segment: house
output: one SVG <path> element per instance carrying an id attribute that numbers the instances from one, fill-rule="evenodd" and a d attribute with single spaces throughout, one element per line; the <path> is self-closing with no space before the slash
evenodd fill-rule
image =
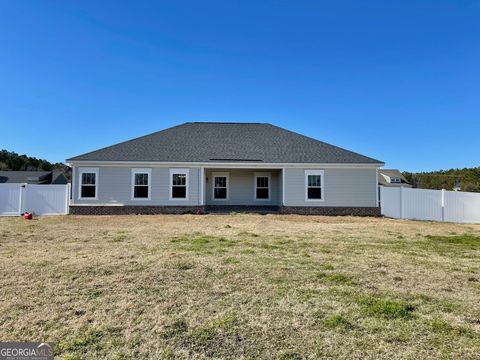
<path id="1" fill-rule="evenodd" d="M 378 184 L 387 187 L 406 187 L 411 188 L 412 186 L 398 169 L 379 169 Z"/>
<path id="2" fill-rule="evenodd" d="M 346 215 L 379 215 L 377 184 L 378 168 L 385 165 L 379 161 L 299 134 L 270 124 L 258 123 L 227 123 L 191 122 L 67 159 L 67 163 L 72 167 L 72 198 L 70 208 L 71 214 L 189 213 L 188 212 L 249 210 L 253 211 L 276 211 L 284 213 Z"/>
<path id="3" fill-rule="evenodd" d="M 0 183 L 14 183 L 43 185 L 56 184 L 67 184 L 68 181 L 63 172 L 56 170 L 51 171 L 0 171 Z"/>

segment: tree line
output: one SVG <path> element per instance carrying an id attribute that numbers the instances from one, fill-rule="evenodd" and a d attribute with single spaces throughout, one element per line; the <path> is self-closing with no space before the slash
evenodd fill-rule
<path id="1" fill-rule="evenodd" d="M 20 155 L 16 153 L 5 150 L 0 150 L 0 170 L 21 171 L 47 171 L 58 170 L 62 171 L 68 175 L 70 168 L 62 163 L 51 163 L 44 159 L 40 159 L 32 157 L 25 155 Z"/>
<path id="2" fill-rule="evenodd" d="M 435 189 L 441 189 L 452 190 L 455 188 L 460 188 L 460 191 L 475 192 L 480 192 L 480 167 L 471 168 L 455 169 L 426 172 L 413 173 L 411 172 L 403 172 L 403 174 L 409 183 L 413 185 L 414 188 Z"/>
<path id="3" fill-rule="evenodd" d="M 435 189 L 444 189 L 451 190 L 456 187 L 460 187 L 461 191 L 476 192 L 480 192 L 480 166 L 474 168 L 454 169 L 429 172 L 421 172 L 417 173 L 409 172 L 402 172 L 408 182 L 416 188 Z M 0 150 L 0 170 L 23 171 L 41 171 L 62 170 L 68 177 L 70 174 L 70 168 L 62 163 L 52 163 L 46 160 L 19 154 L 5 150 Z"/>

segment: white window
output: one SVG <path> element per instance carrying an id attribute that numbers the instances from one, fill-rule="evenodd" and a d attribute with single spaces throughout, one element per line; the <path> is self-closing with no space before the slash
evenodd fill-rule
<path id="1" fill-rule="evenodd" d="M 137 169 L 133 168 L 132 171 L 132 185 L 131 196 L 132 200 L 150 200 L 151 196 L 150 186 L 151 180 L 151 169 Z"/>
<path id="2" fill-rule="evenodd" d="M 170 169 L 170 200 L 188 200 L 189 169 Z"/>
<path id="3" fill-rule="evenodd" d="M 401 183 L 401 179 L 399 178 L 391 178 L 391 183 Z"/>
<path id="4" fill-rule="evenodd" d="M 255 200 L 270 200 L 270 173 L 255 173 Z"/>
<path id="5" fill-rule="evenodd" d="M 229 192 L 228 188 L 229 182 L 229 173 L 212 173 L 213 183 L 213 191 L 212 193 L 213 199 L 218 200 L 228 200 Z"/>
<path id="6" fill-rule="evenodd" d="M 324 201 L 324 170 L 305 170 L 305 201 Z"/>
<path id="7" fill-rule="evenodd" d="M 95 200 L 98 199 L 98 168 L 79 168 L 79 199 L 91 199 Z"/>

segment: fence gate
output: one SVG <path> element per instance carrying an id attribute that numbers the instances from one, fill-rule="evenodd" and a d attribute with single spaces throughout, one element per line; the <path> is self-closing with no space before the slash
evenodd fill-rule
<path id="1" fill-rule="evenodd" d="M 0 215 L 16 215 L 20 214 L 20 206 L 22 199 L 22 187 L 18 184 L 0 184 Z"/>
<path id="2" fill-rule="evenodd" d="M 28 212 L 38 215 L 59 215 L 68 213 L 68 209 L 70 189 L 70 185 L 43 185 L 21 184 L 0 184 L 0 215 L 8 216 L 9 215 L 13 216 Z"/>

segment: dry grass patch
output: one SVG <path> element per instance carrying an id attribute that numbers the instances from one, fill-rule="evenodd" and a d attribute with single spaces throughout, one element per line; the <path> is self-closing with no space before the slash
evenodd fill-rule
<path id="1" fill-rule="evenodd" d="M 160 216 L 48 217 L 27 221 L 17 218 L 0 218 L 0 339 L 52 341 L 57 344 L 57 356 L 64 359 L 196 358 L 475 358 L 480 350 L 480 226 L 365 218 L 234 214 L 209 216 Z"/>

